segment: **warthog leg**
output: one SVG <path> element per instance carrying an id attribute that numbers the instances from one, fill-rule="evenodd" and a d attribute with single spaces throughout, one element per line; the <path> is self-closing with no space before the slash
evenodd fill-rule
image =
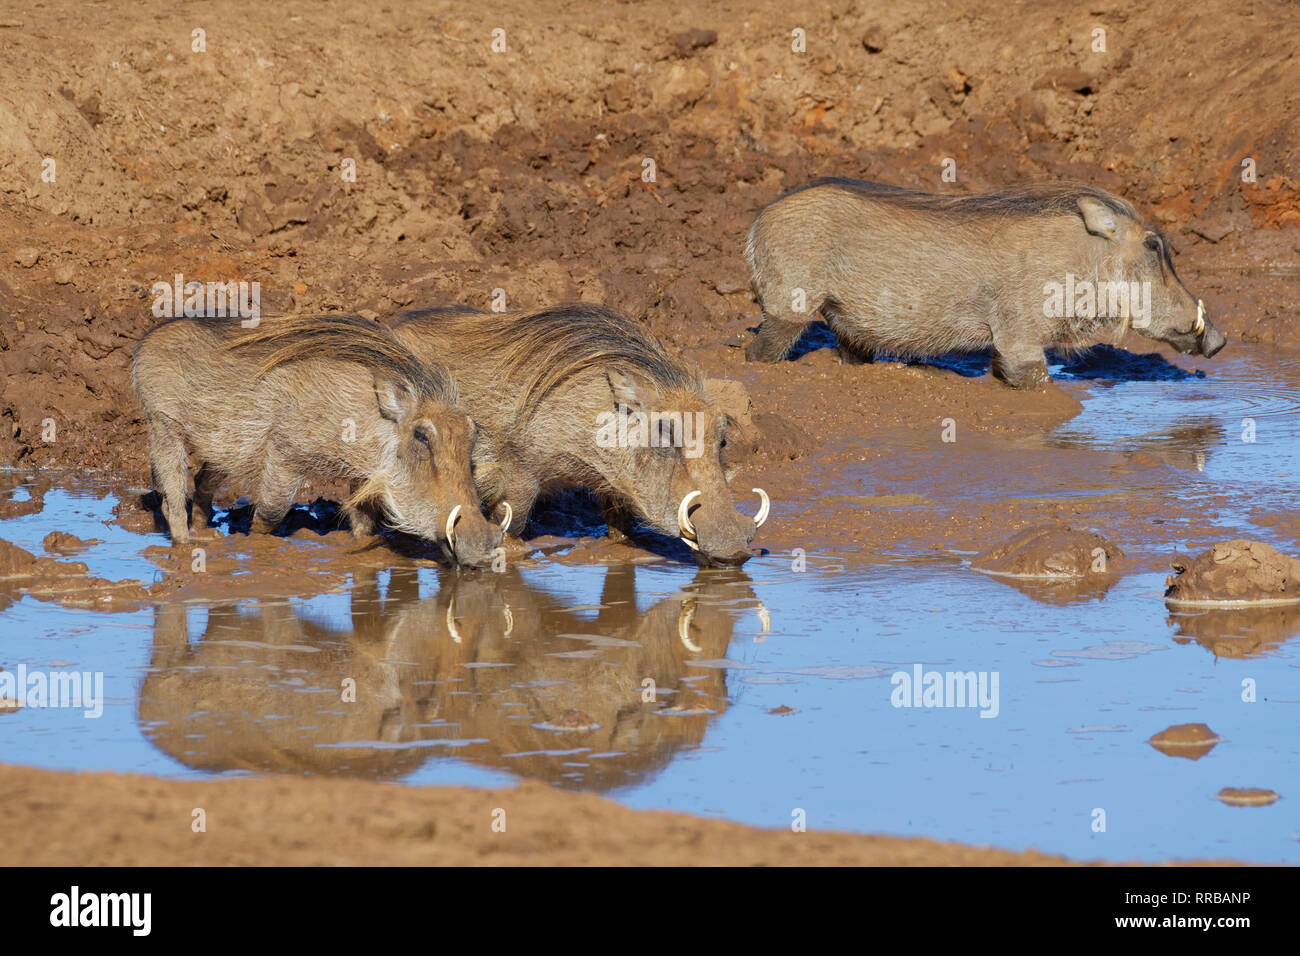
<path id="1" fill-rule="evenodd" d="M 632 514 L 621 502 L 608 497 L 603 503 L 604 516 L 607 527 L 607 536 L 614 541 L 623 541 L 630 538 L 634 519 Z"/>
<path id="2" fill-rule="evenodd" d="M 278 527 L 293 504 L 301 479 L 268 452 L 254 501 L 254 515 L 252 521 L 252 532 L 257 533 L 270 533 Z"/>
<path id="3" fill-rule="evenodd" d="M 994 352 L 991 370 L 995 376 L 1014 388 L 1034 388 L 1051 381 L 1041 344 L 1013 331 L 1003 329 L 995 325 L 993 330 Z"/>
<path id="4" fill-rule="evenodd" d="M 845 341 L 840 339 L 839 348 L 839 356 L 841 365 L 856 365 L 869 364 L 874 361 L 874 350 L 867 348 L 861 348 Z"/>
<path id="5" fill-rule="evenodd" d="M 376 522 L 375 517 L 363 506 L 346 506 L 344 510 L 352 536 L 357 539 L 362 539 L 375 534 Z"/>
<path id="6" fill-rule="evenodd" d="M 280 508 L 266 506 L 258 502 L 254 507 L 254 511 L 251 523 L 251 532 L 257 534 L 269 534 L 275 531 L 283 520 L 289 509 L 290 504 Z"/>
<path id="7" fill-rule="evenodd" d="M 808 324 L 808 319 L 791 319 L 768 316 L 766 315 L 754 338 L 748 344 L 745 351 L 748 361 L 776 362 L 785 357 L 797 342 Z"/>
<path id="8" fill-rule="evenodd" d="M 372 506 L 368 503 L 352 504 L 347 502 L 343 508 L 353 539 L 360 539 L 368 537 L 376 533 L 377 520 Z M 363 482 L 355 481 L 350 489 L 351 496 L 355 495 Z"/>
<path id="9" fill-rule="evenodd" d="M 172 537 L 173 544 L 184 544 L 190 541 L 189 524 L 186 511 L 186 489 L 188 474 L 187 451 L 180 428 L 174 421 L 158 415 L 149 421 L 149 444 L 154 483 L 162 497 L 162 511 Z"/>
<path id="10" fill-rule="evenodd" d="M 1044 360 L 1011 365 L 1007 358 L 999 353 L 995 353 L 992 366 L 993 374 L 1010 386 L 1016 388 L 1035 388 L 1050 382 L 1050 375 Z"/>
<path id="11" fill-rule="evenodd" d="M 194 530 L 198 531 L 206 528 L 212 516 L 214 494 L 221 482 L 221 476 L 209 463 L 203 463 L 196 474 L 195 481 L 195 488 L 192 505 L 191 523 Z"/>

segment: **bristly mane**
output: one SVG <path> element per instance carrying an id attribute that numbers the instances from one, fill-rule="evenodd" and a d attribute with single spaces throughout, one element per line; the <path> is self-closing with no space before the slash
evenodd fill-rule
<path id="1" fill-rule="evenodd" d="M 1102 189 L 1078 182 L 1038 182 L 982 194 L 950 195 L 934 194 L 888 185 L 844 178 L 828 177 L 818 179 L 785 195 L 789 195 L 819 186 L 831 186 L 864 194 L 888 202 L 913 208 L 939 210 L 976 215 L 1030 215 L 1055 212 L 1077 212 L 1076 201 L 1085 196 L 1098 200 L 1114 212 L 1141 222 L 1142 218 L 1129 202 Z"/>
<path id="2" fill-rule="evenodd" d="M 422 363 L 386 329 L 360 316 L 345 314 L 329 314 L 263 319 L 258 328 L 248 331 L 226 319 L 222 327 L 227 350 L 253 350 L 263 358 L 256 375 L 262 376 L 280 366 L 307 359 L 319 359 L 355 363 L 406 386 L 416 394 L 454 404 L 456 400 L 455 383 L 443 368 Z"/>
<path id="3" fill-rule="evenodd" d="M 517 411 L 521 418 L 532 415 L 551 392 L 593 368 L 648 379 L 659 388 L 677 387 L 700 392 L 703 385 L 697 373 L 672 357 L 662 344 L 637 323 L 603 306 L 583 303 L 566 303 L 527 312 L 493 313 L 458 307 L 409 311 L 402 322 L 437 322 L 445 333 L 460 334 L 482 352 L 484 362 L 493 364 L 501 381 L 518 392 Z"/>

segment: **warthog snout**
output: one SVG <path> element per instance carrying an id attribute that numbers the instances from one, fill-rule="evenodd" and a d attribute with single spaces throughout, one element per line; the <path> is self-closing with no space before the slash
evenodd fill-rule
<path id="1" fill-rule="evenodd" d="M 1202 301 L 1198 299 L 1195 304 L 1194 318 L 1191 327 L 1182 332 L 1171 324 L 1162 331 L 1148 336 L 1169 344 L 1184 354 L 1211 357 L 1223 348 L 1226 343 L 1226 339 L 1211 322 Z M 1187 308 L 1187 313 L 1191 313 L 1190 304 Z"/>
<path id="2" fill-rule="evenodd" d="M 466 510 L 457 504 L 449 513 L 445 525 L 446 538 L 444 549 L 458 565 L 469 568 L 481 568 L 491 565 L 495 552 L 500 546 L 506 528 L 513 516 L 510 507 L 507 502 L 505 518 L 501 526 L 492 525 L 476 508 Z"/>
<path id="3" fill-rule="evenodd" d="M 1223 348 L 1226 343 L 1226 338 L 1212 325 L 1204 308 L 1203 302 L 1198 299 L 1198 314 L 1194 333 L 1198 338 L 1200 354 L 1206 357 L 1211 357 Z"/>
<path id="4" fill-rule="evenodd" d="M 698 561 L 704 566 L 717 565 L 740 566 L 751 557 L 749 546 L 757 530 L 766 520 L 770 511 L 770 498 L 762 488 L 753 488 L 760 499 L 759 510 L 752 519 L 740 514 L 727 501 L 723 507 L 709 507 L 703 503 L 703 493 L 695 489 L 682 498 L 678 508 L 677 519 L 682 541 L 695 552 Z"/>

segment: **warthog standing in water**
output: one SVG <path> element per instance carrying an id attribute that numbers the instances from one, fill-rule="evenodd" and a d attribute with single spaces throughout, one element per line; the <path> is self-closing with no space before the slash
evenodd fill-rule
<path id="1" fill-rule="evenodd" d="M 635 515 L 663 534 L 681 537 L 703 564 L 741 564 L 750 557 L 749 544 L 769 512 L 768 498 L 760 488 L 761 510 L 751 519 L 736 511 L 720 459 L 727 417 L 708 399 L 700 374 L 684 365 L 636 323 L 598 305 L 570 304 L 523 313 L 487 313 L 462 308 L 407 311 L 400 318 L 394 334 L 421 359 L 445 364 L 458 381 L 463 402 L 482 429 L 475 450 L 475 474 L 479 495 L 489 515 L 498 515 L 518 535 L 540 494 L 583 486 L 603 496 L 611 533 L 627 532 Z"/>
<path id="2" fill-rule="evenodd" d="M 875 352 L 917 357 L 994 348 L 993 373 L 1015 387 L 1035 386 L 1049 379 L 1043 350 L 1054 343 L 1073 350 L 1093 343 L 1101 332 L 1120 337 L 1128 327 L 1188 354 L 1214 355 L 1226 342 L 1175 273 L 1165 237 L 1144 224 L 1131 204 L 1102 190 L 1079 184 L 1037 184 L 984 195 L 940 196 L 855 180 L 827 179 L 789 193 L 761 210 L 749 234 L 746 253 L 764 321 L 745 352 L 750 360 L 776 361 L 785 356 L 818 310 L 839 339 L 842 354 L 853 361 L 870 360 Z"/>
<path id="3" fill-rule="evenodd" d="M 132 380 L 147 420 L 153 473 L 174 544 L 190 541 L 186 518 L 187 454 L 196 460 L 193 516 L 196 528 L 207 525 L 214 492 L 226 481 L 248 492 L 254 504 L 254 531 L 270 532 L 282 522 L 304 478 L 340 478 L 351 482 L 353 492 L 344 509 L 358 538 L 371 533 L 380 513 L 397 529 L 438 543 L 453 560 L 472 566 L 487 564 L 502 535 L 479 510 L 470 469 L 475 423 L 458 407 L 454 382 L 439 365 L 420 362 L 387 331 L 355 315 L 267 320 L 253 331 L 227 319 L 173 319 L 153 328 L 134 353 Z"/>

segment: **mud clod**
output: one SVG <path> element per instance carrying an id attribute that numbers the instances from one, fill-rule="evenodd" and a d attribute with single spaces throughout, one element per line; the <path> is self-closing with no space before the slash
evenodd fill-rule
<path id="1" fill-rule="evenodd" d="M 1150 738 L 1148 742 L 1152 747 L 1169 756 L 1179 757 L 1194 760 L 1206 755 L 1220 742 L 1221 738 L 1203 723 L 1173 725 Z"/>
<path id="2" fill-rule="evenodd" d="M 1176 572 L 1165 593 L 1165 601 L 1172 606 L 1221 606 L 1287 604 L 1300 601 L 1300 562 L 1261 542 L 1242 540 L 1217 543 L 1209 550 L 1193 558 L 1178 555 L 1171 564 Z"/>
<path id="3" fill-rule="evenodd" d="M 1027 529 L 1008 541 L 990 548 L 972 560 L 972 567 L 985 573 L 1022 578 L 1084 578 L 1088 576 L 1113 574 L 1124 556 L 1118 547 L 1097 533 L 1064 525 L 1047 525 Z"/>
<path id="4" fill-rule="evenodd" d="M 54 531 L 44 537 L 42 544 L 47 552 L 66 555 L 78 553 L 95 544 L 102 543 L 97 539 L 83 540 L 69 533 Z"/>
<path id="5" fill-rule="evenodd" d="M 1267 806 L 1277 801 L 1281 796 L 1272 790 L 1257 788 L 1224 788 L 1216 794 L 1216 798 L 1225 803 L 1234 806 Z"/>

